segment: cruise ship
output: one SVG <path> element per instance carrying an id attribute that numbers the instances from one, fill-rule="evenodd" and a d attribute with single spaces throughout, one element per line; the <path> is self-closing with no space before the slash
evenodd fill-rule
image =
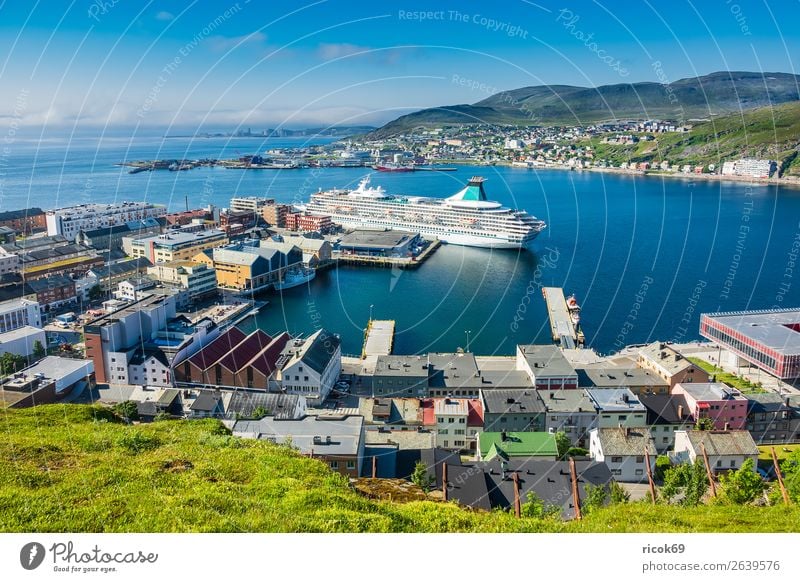
<path id="1" fill-rule="evenodd" d="M 368 176 L 361 180 L 357 189 L 321 191 L 313 195 L 305 208 L 309 213 L 330 215 L 333 222 L 347 228 L 378 228 L 417 232 L 425 237 L 438 239 L 451 244 L 499 249 L 503 248 L 516 249 L 527 247 L 546 226 L 544 222 L 522 210 L 514 210 L 487 199 L 483 186 L 484 178 L 472 177 L 465 188 L 447 198 L 438 198 L 388 195 L 381 186 L 370 186 Z"/>

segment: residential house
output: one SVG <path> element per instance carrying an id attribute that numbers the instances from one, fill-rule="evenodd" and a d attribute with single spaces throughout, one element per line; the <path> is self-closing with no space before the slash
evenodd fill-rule
<path id="1" fill-rule="evenodd" d="M 304 417 L 299 419 L 279 419 L 269 415 L 259 420 L 241 420 L 236 422 L 233 428 L 234 436 L 264 440 L 280 444 L 289 441 L 300 453 L 323 461 L 334 471 L 349 477 L 359 477 L 361 473 L 365 446 L 365 430 L 363 417 L 355 415 L 320 415 Z"/>
<path id="2" fill-rule="evenodd" d="M 437 436 L 437 446 L 447 450 L 463 450 L 468 448 L 467 437 L 467 422 L 469 414 L 468 403 L 466 399 L 437 398 L 432 400 L 433 404 L 433 412 L 435 420 L 435 429 Z"/>
<path id="3" fill-rule="evenodd" d="M 714 473 L 718 473 L 740 469 L 747 459 L 752 459 L 756 469 L 759 450 L 750 433 L 744 430 L 730 430 L 726 431 L 712 430 L 691 430 L 689 431 L 677 431 L 675 435 L 675 443 L 673 459 L 678 462 L 689 462 L 694 463 L 698 458 L 702 460 L 704 450 L 708 458 L 709 466 Z"/>
<path id="4" fill-rule="evenodd" d="M 0 226 L 7 227 L 22 235 L 27 236 L 36 232 L 44 231 L 47 227 L 45 213 L 38 207 L 33 208 L 0 212 Z"/>
<path id="5" fill-rule="evenodd" d="M 539 392 L 532 388 L 527 390 L 515 389 L 504 389 L 484 390 L 480 391 L 480 401 L 482 405 L 485 429 L 491 431 L 503 430 L 520 432 L 525 431 L 540 432 L 545 431 L 546 406 Z"/>
<path id="6" fill-rule="evenodd" d="M 297 338 L 288 342 L 281 354 L 277 364 L 279 381 L 283 392 L 304 395 L 311 406 L 320 406 L 327 397 L 341 373 L 341 344 L 339 337 L 325 330 L 321 329 L 305 339 Z"/>
<path id="7" fill-rule="evenodd" d="M 556 389 L 574 389 L 578 387 L 578 377 L 576 371 L 557 346 L 551 345 L 518 345 L 516 351 L 517 369 L 527 372 L 537 389 L 549 390 Z"/>
<path id="8" fill-rule="evenodd" d="M 76 293 L 76 286 L 74 280 L 65 275 L 52 275 L 47 277 L 34 280 L 28 281 L 30 288 L 36 292 L 36 298 L 41 308 L 43 314 L 63 307 L 69 305 L 73 305 L 77 304 L 78 300 Z"/>
<path id="9" fill-rule="evenodd" d="M 649 456 L 651 471 L 654 471 L 657 453 L 648 429 L 644 427 L 624 427 L 620 428 L 597 428 L 590 431 L 589 446 L 591 458 L 607 465 L 614 479 L 620 482 L 642 483 L 647 480 L 646 461 L 646 451 Z"/>
<path id="10" fill-rule="evenodd" d="M 96 278 L 103 290 L 108 291 L 116 289 L 119 283 L 125 280 L 146 274 L 147 269 L 153 265 L 148 258 L 139 258 L 137 259 L 120 261 L 106 264 L 100 267 L 91 269 L 87 272 L 87 276 L 91 276 Z"/>
<path id="11" fill-rule="evenodd" d="M 589 431 L 597 426 L 598 418 L 598 410 L 586 391 L 580 390 L 544 390 L 540 393 L 546 409 L 545 422 L 545 430 L 550 433 L 563 432 L 569 437 L 572 444 L 581 447 L 587 447 Z"/>
<path id="12" fill-rule="evenodd" d="M 517 457 L 539 457 L 555 459 L 558 453 L 554 435 L 546 432 L 512 432 L 501 431 L 497 432 L 479 432 L 477 436 L 477 460 L 488 461 L 498 456 L 506 460 Z"/>
<path id="13" fill-rule="evenodd" d="M 689 407 L 689 412 L 695 421 L 704 418 L 710 418 L 713 422 L 714 428 L 722 430 L 741 430 L 745 428 L 747 422 L 748 408 L 748 400 L 739 391 L 724 384 L 718 383 L 698 383 L 676 384 L 671 391 L 672 394 L 683 395 Z"/>
<path id="14" fill-rule="evenodd" d="M 180 390 L 170 388 L 162 391 L 154 398 L 149 398 L 136 402 L 138 417 L 141 422 L 151 422 L 156 419 L 159 415 L 167 415 L 175 417 L 179 417 L 183 416 L 183 406 Z"/>
<path id="15" fill-rule="evenodd" d="M 141 276 L 124 280 L 119 283 L 117 289 L 114 293 L 114 298 L 127 301 L 139 301 L 148 294 L 148 292 L 156 287 L 156 283 L 152 278 L 145 276 Z"/>
<path id="16" fill-rule="evenodd" d="M 586 390 L 598 411 L 598 428 L 635 427 L 647 427 L 647 410 L 636 395 L 626 388 L 614 389 L 590 389 Z"/>
<path id="17" fill-rule="evenodd" d="M 649 426 L 654 445 L 660 454 L 665 453 L 672 450 L 674 443 L 674 433 L 679 430 L 690 430 L 694 428 L 695 421 L 691 416 L 689 407 L 684 397 L 680 395 L 647 394 L 639 396 L 641 402 L 647 410 L 647 425 Z"/>
<path id="18" fill-rule="evenodd" d="M 800 411 L 792 405 L 791 398 L 773 393 L 764 393 L 748 395 L 748 411 L 746 428 L 758 444 L 787 443 L 793 443 L 800 442 Z"/>
<path id="19" fill-rule="evenodd" d="M 188 291 L 189 298 L 193 301 L 217 294 L 217 281 L 215 269 L 203 263 L 192 261 L 174 261 L 166 263 L 159 263 L 147 269 L 148 276 L 168 286 L 174 286 Z"/>
<path id="20" fill-rule="evenodd" d="M 580 386 L 587 388 L 601 388 L 612 389 L 629 388 L 635 395 L 654 394 L 669 394 L 670 385 L 660 376 L 653 372 L 637 366 L 633 362 L 619 366 L 610 366 L 608 361 L 601 363 L 588 365 L 577 370 Z"/>
<path id="21" fill-rule="evenodd" d="M 707 373 L 687 359 L 670 345 L 663 342 L 654 342 L 640 349 L 637 356 L 637 364 L 643 369 L 654 373 L 660 377 L 672 388 L 678 383 L 707 383 L 710 379 Z"/>
<path id="22" fill-rule="evenodd" d="M 418 398 L 359 398 L 359 414 L 364 417 L 366 427 L 385 427 L 400 430 L 415 430 L 423 425 L 423 415 L 421 403 Z"/>
<path id="23" fill-rule="evenodd" d="M 222 395 L 217 392 L 203 391 L 192 401 L 189 407 L 190 416 L 193 418 L 222 418 L 225 414 L 225 409 Z"/>

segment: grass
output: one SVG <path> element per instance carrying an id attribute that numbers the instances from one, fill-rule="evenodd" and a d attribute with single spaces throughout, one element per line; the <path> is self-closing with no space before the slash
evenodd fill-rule
<path id="1" fill-rule="evenodd" d="M 780 462 L 787 458 L 793 451 L 800 450 L 800 444 L 777 444 L 769 446 L 758 446 L 760 452 L 759 457 L 759 461 L 768 461 L 772 464 L 771 448 L 774 446 L 777 458 Z"/>
<path id="2" fill-rule="evenodd" d="M 717 381 L 722 382 L 738 390 L 744 394 L 757 394 L 767 392 L 761 386 L 746 379 L 725 371 L 722 369 L 704 360 L 694 357 L 686 358 L 709 374 L 715 376 Z"/>
<path id="3" fill-rule="evenodd" d="M 233 438 L 216 420 L 169 421 L 133 426 L 122 424 L 108 409 L 81 405 L 50 405 L 21 410 L 0 411 L 0 532 L 524 532 L 799 531 L 800 508 L 708 506 L 689 508 L 637 503 L 598 510 L 579 523 L 516 518 L 505 512 L 479 512 L 433 501 L 398 503 L 368 499 L 354 491 L 344 477 L 330 471 L 325 464 L 273 443 Z"/>

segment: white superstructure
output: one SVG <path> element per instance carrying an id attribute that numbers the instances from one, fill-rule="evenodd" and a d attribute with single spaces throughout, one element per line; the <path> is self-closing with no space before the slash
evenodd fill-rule
<path id="1" fill-rule="evenodd" d="M 123 224 L 131 221 L 164 216 L 167 210 L 165 206 L 144 202 L 123 202 L 114 204 L 88 204 L 47 211 L 46 220 L 48 235 L 62 235 L 70 241 L 74 241 L 78 234 L 82 230 L 86 231 Z"/>
<path id="2" fill-rule="evenodd" d="M 314 194 L 305 209 L 310 213 L 330 215 L 333 222 L 348 228 L 386 228 L 419 233 L 428 238 L 436 238 L 447 243 L 488 248 L 525 248 L 546 227 L 545 223 L 524 211 L 503 207 L 500 203 L 487 200 L 483 187 L 483 178 L 473 177 L 464 188 L 454 195 L 443 199 L 437 198 L 388 195 L 382 187 L 371 187 L 366 176 L 355 190 L 333 190 Z"/>

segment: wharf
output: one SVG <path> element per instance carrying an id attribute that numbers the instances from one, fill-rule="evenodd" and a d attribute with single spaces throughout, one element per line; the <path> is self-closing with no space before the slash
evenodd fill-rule
<path id="1" fill-rule="evenodd" d="M 395 327 L 395 320 L 370 320 L 365 333 L 365 338 L 362 353 L 362 358 L 374 357 L 378 356 L 391 354 Z"/>
<path id="2" fill-rule="evenodd" d="M 362 265 L 393 268 L 408 269 L 413 269 L 418 267 L 430 257 L 442 243 L 438 239 L 431 241 L 421 253 L 415 257 L 390 257 L 376 256 L 354 255 L 339 255 L 336 260 L 341 264 L 352 265 Z"/>
<path id="3" fill-rule="evenodd" d="M 574 324 L 572 320 L 562 288 L 558 287 L 543 287 L 542 292 L 546 303 L 553 342 L 566 349 L 571 349 L 582 346 L 584 342 L 584 336 L 579 324 Z"/>

